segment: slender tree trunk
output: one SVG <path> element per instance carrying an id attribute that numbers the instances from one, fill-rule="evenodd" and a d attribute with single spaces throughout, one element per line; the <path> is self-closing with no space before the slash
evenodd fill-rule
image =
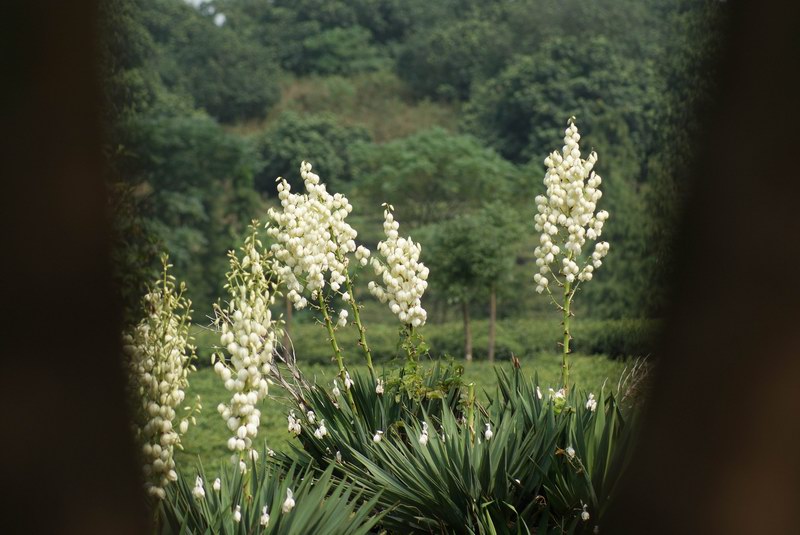
<path id="1" fill-rule="evenodd" d="M 465 359 L 467 362 L 471 362 L 473 357 L 472 352 L 472 337 L 470 323 L 469 308 L 469 304 L 466 300 L 462 302 L 463 313 L 464 329 L 465 355 Z"/>
<path id="2" fill-rule="evenodd" d="M 293 309 L 292 304 L 288 297 L 285 300 L 286 307 L 285 322 L 283 338 L 284 356 L 288 357 L 291 352 L 291 329 L 292 317 Z"/>
<path id="3" fill-rule="evenodd" d="M 496 325 L 496 315 L 497 311 L 496 294 L 496 285 L 492 283 L 490 295 L 490 313 L 489 322 L 488 345 L 488 358 L 489 362 L 494 362 L 495 358 Z"/>

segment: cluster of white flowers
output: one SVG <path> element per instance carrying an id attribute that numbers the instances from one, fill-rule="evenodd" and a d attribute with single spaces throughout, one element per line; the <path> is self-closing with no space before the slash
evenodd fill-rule
<path id="1" fill-rule="evenodd" d="M 319 427 L 315 430 L 314 435 L 317 439 L 321 439 L 325 437 L 328 433 L 327 429 L 325 425 L 324 420 L 320 420 Z"/>
<path id="2" fill-rule="evenodd" d="M 387 239 L 378 243 L 378 251 L 383 260 L 373 256 L 371 261 L 376 275 L 381 278 L 382 284 L 371 281 L 368 286 L 371 293 L 383 303 L 388 303 L 391 310 L 403 323 L 418 327 L 424 324 L 427 318 L 426 312 L 421 305 L 421 299 L 428 285 L 427 281 L 429 270 L 419 259 L 422 246 L 409 238 L 398 237 L 399 224 L 394 218 L 391 205 L 384 205 L 384 231 Z"/>
<path id="3" fill-rule="evenodd" d="M 346 197 L 338 193 L 331 195 L 320 181 L 320 177 L 311 171 L 311 163 L 303 162 L 300 169 L 306 190 L 306 194 L 293 194 L 287 181 L 282 179 L 278 184 L 278 196 L 281 202 L 282 210 L 269 209 L 269 215 L 273 222 L 268 228 L 268 232 L 276 241 L 270 248 L 277 262 L 276 271 L 288 290 L 287 296 L 298 309 L 304 308 L 308 302 L 305 295 L 310 295 L 312 299 L 316 299 L 327 283 L 333 291 L 339 291 L 345 281 L 349 261 L 348 254 L 354 252 L 363 265 L 370 252 L 363 247 L 357 247 L 355 241 L 358 233 L 344 220 L 353 209 Z M 346 314 L 338 321 L 346 323 Z"/>
<path id="4" fill-rule="evenodd" d="M 587 261 L 582 267 L 577 263 L 587 240 L 596 240 L 601 236 L 603 226 L 609 215 L 607 211 L 595 212 L 597 204 L 602 195 L 600 188 L 601 177 L 592 170 L 597 160 L 597 154 L 593 151 L 587 159 L 582 159 L 579 144 L 580 136 L 572 118 L 565 132 L 564 143 L 561 153 L 555 151 L 543 161 L 548 169 L 543 182 L 547 188 L 546 195 L 537 196 L 536 201 L 538 212 L 534 218 L 536 231 L 541 233 L 539 243 L 534 252 L 539 272 L 534 276 L 537 292 L 544 291 L 555 276 L 552 265 L 561 254 L 562 258 L 559 270 L 569 284 L 575 281 L 591 280 L 594 269 L 599 268 L 609 249 L 608 242 L 596 242 L 591 263 Z"/>
<path id="5" fill-rule="evenodd" d="M 585 407 L 591 412 L 595 411 L 597 407 L 597 402 L 593 393 L 589 393 L 587 401 Z"/>
<path id="6" fill-rule="evenodd" d="M 141 446 L 146 487 L 149 495 L 162 499 L 167 495 L 164 489 L 169 482 L 177 480 L 173 455 L 175 446 L 180 444 L 181 436 L 187 431 L 189 422 L 185 419 L 176 425 L 176 410 L 185 398 L 185 390 L 188 386 L 188 372 L 195 370 L 191 362 L 195 357 L 195 349 L 191 344 L 189 333 L 191 302 L 183 296 L 185 288 L 181 283 L 180 291 L 176 291 L 174 277 L 168 274 L 169 265 L 164 257 L 163 278 L 155 284 L 143 299 L 145 316 L 131 331 L 123 335 L 123 348 L 130 377 L 130 393 L 135 414 L 134 432 Z"/>
<path id="7" fill-rule="evenodd" d="M 257 251 L 261 247 L 254 222 L 252 234 L 246 239 L 241 261 L 233 252 L 229 253 L 231 268 L 226 286 L 230 295 L 227 311 L 218 311 L 218 321 L 221 325 L 221 344 L 229 355 L 228 361 L 220 354 L 214 368 L 227 390 L 234 393 L 229 404 L 220 403 L 218 411 L 233 434 L 227 444 L 229 449 L 240 454 L 246 450 L 253 456 L 252 445 L 258 431 L 261 415 L 257 405 L 268 393 L 268 375 L 276 342 L 276 326 L 269 307 L 274 301 L 273 285 L 267 277 L 269 270 L 265 258 Z M 243 464 L 235 452 L 233 458 Z"/>

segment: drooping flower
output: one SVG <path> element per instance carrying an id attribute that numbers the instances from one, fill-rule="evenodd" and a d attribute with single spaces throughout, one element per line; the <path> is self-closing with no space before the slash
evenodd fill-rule
<path id="1" fill-rule="evenodd" d="M 597 402 L 595 398 L 594 394 L 590 393 L 587 400 L 585 407 L 592 412 L 596 411 L 597 406 Z"/>
<path id="2" fill-rule="evenodd" d="M 347 390 L 351 389 L 354 384 L 354 382 L 351 378 L 349 372 L 345 372 L 345 378 L 344 383 Z"/>
<path id="3" fill-rule="evenodd" d="M 581 519 L 585 522 L 589 520 L 590 519 L 590 515 L 588 511 L 588 505 L 584 504 L 583 503 L 581 515 Z"/>
<path id="4" fill-rule="evenodd" d="M 493 436 L 493 432 L 491 428 L 491 424 L 490 423 L 486 423 L 486 429 L 484 433 L 485 440 L 490 441 Z"/>
<path id="5" fill-rule="evenodd" d="M 234 522 L 239 523 L 241 520 L 241 507 L 240 505 L 236 505 L 233 515 L 233 518 Z"/>
<path id="6" fill-rule="evenodd" d="M 378 379 L 375 391 L 376 391 L 376 394 L 381 395 L 384 393 L 384 383 L 383 379 Z"/>
<path id="7" fill-rule="evenodd" d="M 293 493 L 291 489 L 287 488 L 286 495 L 287 493 L 287 497 L 282 506 L 282 510 L 285 514 L 290 512 L 295 506 L 295 501 L 293 497 Z"/>
<path id="8" fill-rule="evenodd" d="M 333 386 L 332 393 L 334 397 L 336 397 L 340 396 L 341 393 L 338 387 L 338 385 L 336 379 L 334 379 L 333 382 Z"/>
<path id="9" fill-rule="evenodd" d="M 373 437 L 373 441 L 374 443 L 378 443 L 381 442 L 382 436 L 384 432 L 380 430 L 379 429 Z"/>
<path id="10" fill-rule="evenodd" d="M 260 525 L 263 527 L 268 527 L 269 525 L 270 517 L 268 513 L 268 506 L 264 505 L 260 519 Z"/>
<path id="11" fill-rule="evenodd" d="M 221 482 L 220 478 L 216 478 L 212 486 L 213 486 L 213 490 L 219 492 L 221 489 Z"/>
<path id="12" fill-rule="evenodd" d="M 574 458 L 576 454 L 575 450 L 572 446 L 568 446 L 565 450 L 566 453 L 570 459 L 573 459 Z"/>

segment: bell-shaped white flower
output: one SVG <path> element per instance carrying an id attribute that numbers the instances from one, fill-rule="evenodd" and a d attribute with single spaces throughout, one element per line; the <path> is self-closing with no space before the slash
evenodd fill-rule
<path id="1" fill-rule="evenodd" d="M 197 499 L 201 499 L 205 498 L 205 492 L 202 478 L 198 475 L 196 479 L 196 484 L 192 491 L 193 496 Z"/>
<path id="2" fill-rule="evenodd" d="M 242 518 L 241 511 L 241 507 L 240 505 L 236 505 L 233 515 L 233 521 L 237 523 L 241 522 L 241 516 Z"/>
<path id="3" fill-rule="evenodd" d="M 486 431 L 485 429 L 484 436 L 485 440 L 490 441 L 493 436 L 493 432 L 491 428 L 491 424 L 486 422 L 485 427 L 486 425 Z"/>
<path id="4" fill-rule="evenodd" d="M 283 503 L 282 508 L 282 513 L 289 513 L 295 506 L 295 501 L 293 497 L 293 493 L 291 489 L 287 488 L 286 495 L 287 495 L 286 499 Z"/>
<path id="5" fill-rule="evenodd" d="M 380 430 L 378 430 L 373 437 L 373 441 L 374 443 L 378 443 L 381 442 L 382 436 L 384 432 Z"/>

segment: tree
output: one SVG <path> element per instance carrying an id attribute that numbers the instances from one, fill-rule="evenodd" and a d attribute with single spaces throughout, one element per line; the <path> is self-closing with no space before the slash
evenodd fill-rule
<path id="1" fill-rule="evenodd" d="M 224 131 L 215 121 L 202 113 L 180 118 L 144 116 L 133 118 L 121 124 L 120 129 L 125 135 L 121 140 L 126 149 L 119 163 L 121 173 L 133 182 L 147 230 L 165 245 L 175 266 L 175 273 L 190 286 L 196 310 L 211 312 L 211 303 L 220 292 L 227 266 L 225 254 L 236 242 L 254 213 L 258 213 L 259 199 L 252 186 L 253 175 L 258 163 L 253 152 L 244 141 Z M 202 311 L 196 317 L 205 316 Z"/>
<path id="2" fill-rule="evenodd" d="M 495 78 L 482 83 L 465 109 L 467 129 L 478 133 L 481 139 L 511 161 L 523 163 L 547 153 L 551 140 L 560 136 L 559 127 L 567 116 L 580 117 L 586 136 L 592 135 L 596 128 L 607 123 L 607 119 L 614 116 L 622 118 L 637 147 L 644 151 L 652 147 L 651 132 L 647 125 L 655 111 L 660 85 L 651 62 L 636 61 L 621 54 L 614 43 L 603 37 L 584 40 L 576 37 L 551 39 L 532 55 L 519 57 Z"/>
<path id="3" fill-rule="evenodd" d="M 470 305 L 480 298 L 485 298 L 488 293 L 490 304 L 490 315 L 488 359 L 494 361 L 494 350 L 496 315 L 496 297 L 497 287 L 509 274 L 516 257 L 514 249 L 517 242 L 517 229 L 521 227 L 512 212 L 502 203 L 491 203 L 472 213 L 460 215 L 432 226 L 424 234 L 426 238 L 426 262 L 431 270 L 431 291 L 461 305 L 464 328 L 464 353 L 466 361 L 471 361 L 473 357 Z"/>
<path id="4" fill-rule="evenodd" d="M 263 45 L 234 31 L 226 23 L 220 28 L 213 23 L 213 11 L 205 12 L 196 9 L 183 2 L 157 0 L 140 15 L 158 47 L 156 66 L 166 86 L 172 91 L 191 96 L 196 106 L 205 110 L 216 119 L 225 122 L 262 117 L 280 98 L 275 61 Z"/>
<path id="5" fill-rule="evenodd" d="M 380 145 L 362 144 L 352 148 L 353 172 L 355 179 L 353 196 L 359 198 L 363 204 L 377 206 L 390 199 L 409 225 L 420 226 L 452 218 L 482 205 L 485 199 L 511 199 L 518 191 L 517 186 L 521 181 L 517 169 L 492 150 L 484 148 L 474 137 L 452 134 L 438 128 L 425 131 Z"/>
<path id="6" fill-rule="evenodd" d="M 303 116 L 287 110 L 256 139 L 259 155 L 263 163 L 255 181 L 256 188 L 262 192 L 275 192 L 275 178 L 284 176 L 294 189 L 302 187 L 302 182 L 299 178 L 299 166 L 301 161 L 310 161 L 325 178 L 327 182 L 338 187 L 352 180 L 353 174 L 349 147 L 370 140 L 369 133 L 363 127 L 343 126 L 333 117 L 328 115 L 313 115 Z"/>
<path id="7" fill-rule="evenodd" d="M 435 98 L 464 100 L 469 98 L 473 82 L 483 80 L 497 72 L 514 52 L 512 35 L 500 30 L 493 21 L 481 19 L 467 19 L 445 22 L 435 28 L 420 30 L 408 38 L 398 59 L 397 72 L 410 86 L 417 95 Z"/>

